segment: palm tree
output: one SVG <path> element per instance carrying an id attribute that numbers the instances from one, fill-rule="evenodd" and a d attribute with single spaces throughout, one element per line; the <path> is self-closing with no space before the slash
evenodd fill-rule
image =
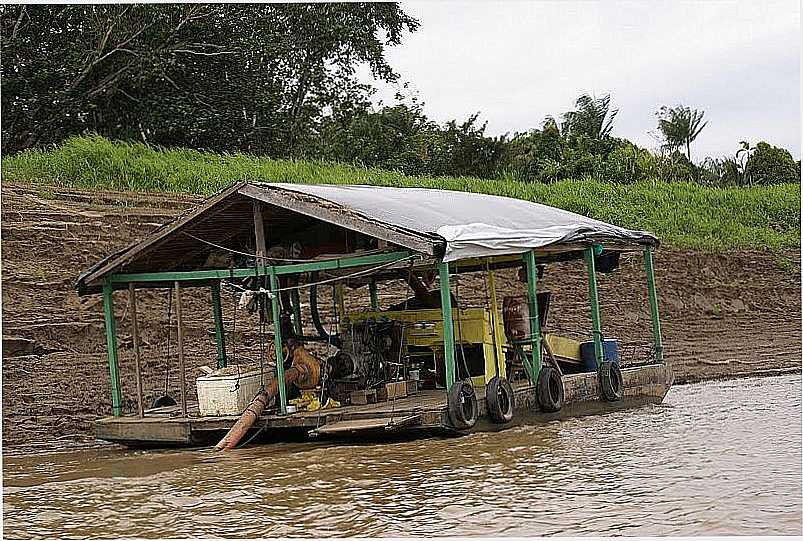
<path id="1" fill-rule="evenodd" d="M 657 113 L 659 120 L 659 129 L 666 141 L 665 146 L 671 151 L 679 149 L 685 146 L 687 157 L 691 162 L 690 145 L 708 123 L 703 121 L 704 112 L 681 105 L 671 108 L 662 106 Z"/>
<path id="2" fill-rule="evenodd" d="M 606 94 L 600 98 L 593 98 L 587 94 L 582 94 L 575 103 L 576 110 L 565 113 L 563 119 L 563 131 L 565 135 L 572 136 L 585 135 L 594 140 L 604 139 L 610 135 L 613 127 L 613 121 L 619 109 L 610 110 L 610 95 Z"/>

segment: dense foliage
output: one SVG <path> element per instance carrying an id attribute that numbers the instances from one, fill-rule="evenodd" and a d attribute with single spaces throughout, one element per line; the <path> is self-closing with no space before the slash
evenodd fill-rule
<path id="1" fill-rule="evenodd" d="M 738 186 L 800 182 L 800 166 L 787 151 L 759 141 L 754 147 L 745 142 L 734 156 L 691 162 L 691 145 L 705 127 L 704 112 L 682 105 L 658 109 L 658 131 L 664 140 L 656 153 L 614 136 L 616 113 L 609 96 L 579 96 L 573 109 L 526 132 L 496 137 L 488 136 L 478 114 L 441 125 L 429 119 L 415 99 L 375 109 L 371 104 L 372 88 L 358 80 L 355 69 L 367 64 L 376 79 L 393 82 L 400 78 L 385 59 L 385 49 L 400 43 L 405 33 L 417 30 L 419 23 L 393 3 L 318 3 L 314 4 L 139 4 L 117 5 L 0 5 L 0 46 L 2 50 L 2 143 L 6 153 L 32 148 L 51 148 L 73 135 L 97 134 L 111 139 L 218 152 L 245 152 L 266 157 L 323 160 L 398 171 L 406 175 L 461 176 L 548 183 L 569 179 L 587 179 L 623 183 L 659 180 Z"/>
<path id="2" fill-rule="evenodd" d="M 369 87 L 359 83 L 354 68 L 366 62 L 379 80 L 392 81 L 398 77 L 384 59 L 384 47 L 400 43 L 403 32 L 416 30 L 419 23 L 391 3 L 221 4 L 3 5 L 1 14 L 3 145 L 7 152 L 59 142 L 71 134 L 94 132 L 113 138 L 221 151 L 246 151 L 272 155 L 289 155 L 306 147 L 317 123 L 328 111 L 368 107 Z"/>
<path id="3" fill-rule="evenodd" d="M 711 187 L 685 182 L 640 181 L 628 185 L 588 180 L 562 180 L 548 184 L 465 177 L 406 176 L 399 172 L 312 161 L 261 158 L 243 154 L 223 155 L 186 150 L 162 150 L 140 144 L 114 142 L 98 137 L 69 138 L 62 146 L 46 151 L 32 149 L 2 159 L 3 180 L 42 184 L 41 194 L 44 198 L 56 186 L 80 187 L 84 189 L 166 191 L 208 194 L 243 179 L 282 182 L 339 183 L 441 188 L 499 195 L 540 202 L 627 227 L 652 231 L 664 242 L 680 248 L 712 249 L 782 249 L 800 246 L 800 184 L 742 187 Z"/>

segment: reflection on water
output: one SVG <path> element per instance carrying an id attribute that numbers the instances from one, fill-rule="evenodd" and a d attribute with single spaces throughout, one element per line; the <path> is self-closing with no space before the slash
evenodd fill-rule
<path id="1" fill-rule="evenodd" d="M 275 444 L 216 454 L 209 451 L 120 451 L 100 450 L 5 458 L 3 510 L 5 537 L 127 537 L 482 535 L 618 534 L 635 535 L 801 534 L 801 382 L 799 376 L 789 376 L 673 387 L 663 405 L 457 438 L 420 440 L 379 445 Z"/>

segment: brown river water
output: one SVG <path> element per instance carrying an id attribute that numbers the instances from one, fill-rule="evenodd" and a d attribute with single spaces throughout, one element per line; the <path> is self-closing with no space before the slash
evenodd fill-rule
<path id="1" fill-rule="evenodd" d="M 249 447 L 220 455 L 207 450 L 139 451 L 104 449 L 3 457 L 3 530 L 6 538 L 67 537 L 74 538 L 179 537 L 523 535 L 740 535 L 801 534 L 801 377 L 797 375 L 673 387 L 663 404 L 457 438 L 438 438 L 381 444 L 277 444 Z"/>

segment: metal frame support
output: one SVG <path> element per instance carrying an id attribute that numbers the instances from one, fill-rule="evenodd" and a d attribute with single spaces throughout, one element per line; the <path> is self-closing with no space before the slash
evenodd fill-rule
<path id="1" fill-rule="evenodd" d="M 451 390 L 452 386 L 455 382 L 456 373 L 455 366 L 455 346 L 454 329 L 452 313 L 449 273 L 449 268 L 447 263 L 440 262 L 438 266 L 440 281 L 440 293 L 442 306 L 444 345 L 445 372 L 446 386 L 447 392 Z"/>
<path id="2" fill-rule="evenodd" d="M 591 305 L 592 330 L 595 358 L 598 369 L 604 361 L 600 312 L 594 255 L 601 250 L 593 246 L 586 249 L 584 253 L 588 276 L 590 305 Z"/>
<path id="3" fill-rule="evenodd" d="M 211 292 L 215 330 L 217 353 L 217 364 L 218 368 L 225 368 L 227 363 L 225 347 L 225 335 L 222 312 L 220 286 L 220 280 L 212 281 Z"/>
<path id="4" fill-rule="evenodd" d="M 379 302 L 377 285 L 375 280 L 371 279 L 369 282 L 369 288 L 371 307 L 373 311 L 379 311 Z"/>
<path id="5" fill-rule="evenodd" d="M 529 310 L 530 330 L 530 335 L 533 361 L 532 366 L 531 382 L 533 385 L 537 384 L 541 369 L 542 363 L 541 333 L 537 297 L 537 271 L 535 255 L 535 251 L 531 250 L 524 254 L 527 278 Z"/>
<path id="6" fill-rule="evenodd" d="M 110 375 L 112 402 L 112 410 L 114 416 L 122 416 L 121 407 L 122 399 L 119 373 L 118 354 L 116 332 L 116 325 L 114 313 L 112 282 L 108 279 L 104 282 L 103 291 L 103 299 L 105 326 L 107 345 L 107 353 Z"/>
<path id="7" fill-rule="evenodd" d="M 652 255 L 653 247 L 647 246 L 644 250 L 645 269 L 647 277 L 648 291 L 654 339 L 654 344 L 656 361 L 663 362 L 663 350 L 660 318 L 659 314 L 657 293 L 654 274 L 653 257 Z"/>
<path id="8" fill-rule="evenodd" d="M 279 408 L 280 414 L 285 415 L 287 411 L 287 397 L 286 386 L 284 376 L 284 364 L 281 330 L 280 296 L 278 278 L 275 272 L 270 272 L 270 277 L 271 299 L 274 330 L 274 337 L 276 361 L 276 374 L 279 393 Z"/>

